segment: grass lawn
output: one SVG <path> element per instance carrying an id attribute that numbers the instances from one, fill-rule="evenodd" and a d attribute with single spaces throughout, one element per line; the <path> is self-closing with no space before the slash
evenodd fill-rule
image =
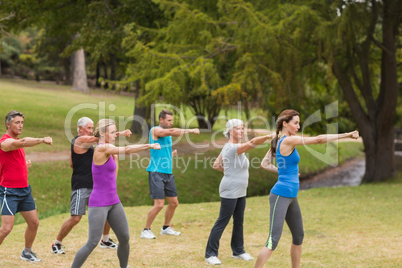
<path id="1" fill-rule="evenodd" d="M 95 123 L 102 118 L 111 118 L 115 120 L 119 129 L 123 130 L 131 127 L 131 118 L 134 108 L 134 97 L 119 95 L 101 90 L 91 90 L 90 94 L 86 95 L 76 91 L 72 91 L 70 86 L 41 83 L 26 80 L 0 79 L 0 115 L 3 119 L 7 113 L 12 110 L 18 110 L 24 114 L 25 118 L 25 123 L 23 132 L 21 136 L 40 137 L 49 136 L 53 137 L 54 142 L 54 146 L 47 146 L 43 145 L 31 148 L 27 148 L 25 152 L 38 151 L 58 151 L 69 150 L 69 135 L 76 135 L 76 123 L 79 118 L 83 116 L 89 116 Z M 194 128 L 198 127 L 197 121 L 189 107 L 183 106 L 179 110 L 183 116 L 175 115 L 175 126 L 183 128 Z M 201 135 L 190 135 L 185 139 L 181 139 L 181 142 L 187 142 L 188 138 L 191 142 L 201 142 L 210 139 L 211 133 L 203 129 Z M 235 109 L 220 112 L 222 117 L 242 117 L 245 121 L 245 115 Z M 227 119 L 219 119 L 214 126 L 214 131 L 222 132 Z M 156 115 L 163 108 L 170 108 L 162 103 L 158 103 L 156 109 Z M 128 140 L 133 143 L 140 141 L 140 136 L 134 136 Z M 253 120 L 255 126 L 263 127 L 261 119 Z M 262 114 L 262 111 L 256 110 L 251 113 L 256 116 Z M 64 128 L 66 122 L 73 127 Z M 218 138 L 224 137 L 219 133 Z"/>
<path id="2" fill-rule="evenodd" d="M 402 267 L 401 245 L 402 235 L 401 231 L 402 213 L 402 173 L 398 177 L 386 183 L 369 184 L 356 187 L 320 188 L 300 191 L 298 199 L 302 210 L 305 232 L 301 267 Z M 149 206 L 125 207 L 129 223 L 131 236 L 131 250 L 129 263 L 131 267 L 210 267 L 204 260 L 205 247 L 211 228 L 218 216 L 220 202 L 188 204 L 180 204 L 173 219 L 174 227 L 183 233 L 178 237 L 159 236 L 159 229 L 163 222 L 163 211 L 156 219 L 152 227 L 158 238 L 151 241 L 138 238 L 144 225 Z M 55 256 L 49 250 L 62 223 L 70 215 L 66 213 L 41 220 L 38 234 L 33 249 L 43 261 L 37 264 L 30 264 L 18 259 L 23 247 L 25 224 L 16 225 L 1 247 L 0 256 L 2 267 L 70 267 L 76 252 L 86 242 L 88 229 L 87 216 L 82 220 L 64 241 L 67 255 Z M 267 196 L 247 198 L 244 229 L 245 237 L 245 250 L 256 257 L 267 238 L 269 217 L 269 205 Z M 291 242 L 291 235 L 286 225 L 279 245 L 269 261 L 267 267 L 290 267 L 289 247 Z M 253 267 L 255 261 L 247 262 L 231 258 L 230 242 L 231 224 L 229 224 L 221 239 L 219 255 L 223 267 Z M 85 267 L 119 267 L 115 251 L 102 249 L 97 247 L 87 260 Z M 138 191 L 133 191 L 131 195 L 138 195 Z"/>
<path id="3" fill-rule="evenodd" d="M 219 185 L 223 174 L 211 168 L 213 163 L 221 150 L 217 149 L 204 153 L 184 155 L 174 162 L 174 174 L 181 203 L 193 203 L 219 201 Z M 32 187 L 32 193 L 40 213 L 39 215 L 41 219 L 58 214 L 68 212 L 70 207 L 71 181 L 71 169 L 67 160 L 50 162 L 34 163 L 29 170 L 29 182 Z M 145 170 L 149 162 L 149 158 L 133 156 L 119 162 L 119 173 L 117 182 L 119 195 L 123 203 L 128 206 L 151 205 L 152 201 L 149 196 L 148 174 Z M 277 175 L 260 168 L 260 162 L 269 148 L 257 148 L 249 152 L 250 162 L 248 196 L 267 195 L 277 179 Z M 315 173 L 328 167 L 328 165 L 312 156 L 307 149 L 301 146 L 298 150 L 301 157 L 300 170 L 301 174 Z M 339 162 L 341 163 L 348 159 L 361 155 L 362 144 L 354 142 L 339 143 Z M 325 150 L 325 145 L 315 145 L 310 147 L 317 151 Z M 16 222 L 20 223 L 25 220 L 17 213 Z"/>

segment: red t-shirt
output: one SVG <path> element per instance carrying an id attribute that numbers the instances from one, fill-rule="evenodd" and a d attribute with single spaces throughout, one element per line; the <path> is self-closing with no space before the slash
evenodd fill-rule
<path id="1" fill-rule="evenodd" d="M 11 188 L 23 188 L 28 187 L 28 173 L 27 169 L 24 149 L 22 148 L 16 150 L 5 152 L 0 148 L 0 185 L 4 187 Z M 11 137 L 6 134 L 0 139 L 0 144 L 5 140 Z"/>

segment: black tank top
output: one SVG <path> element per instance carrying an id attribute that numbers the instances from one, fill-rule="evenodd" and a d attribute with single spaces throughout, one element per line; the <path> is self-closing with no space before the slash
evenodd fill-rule
<path id="1" fill-rule="evenodd" d="M 77 135 L 71 142 L 71 153 L 73 168 L 73 172 L 71 182 L 72 190 L 75 190 L 83 188 L 87 188 L 91 189 L 93 188 L 92 169 L 92 165 L 94 150 L 93 146 L 90 147 L 86 153 L 82 154 L 78 154 L 74 152 L 74 145 L 76 140 L 78 137 Z"/>

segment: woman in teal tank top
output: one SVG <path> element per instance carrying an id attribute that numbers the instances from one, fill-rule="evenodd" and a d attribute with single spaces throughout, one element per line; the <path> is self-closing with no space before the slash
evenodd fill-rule
<path id="1" fill-rule="evenodd" d="M 304 235 L 302 217 L 299 205 L 297 199 L 297 195 L 299 188 L 299 170 L 298 165 L 300 157 L 295 146 L 326 143 L 345 138 L 350 138 L 357 139 L 360 134 L 356 131 L 340 134 L 328 134 L 311 137 L 298 136 L 296 135 L 300 127 L 300 122 L 299 113 L 294 110 L 284 110 L 279 116 L 276 123 L 276 136 L 271 143 L 271 148 L 266 155 L 261 163 L 261 167 L 269 171 L 278 173 L 278 181 L 271 190 L 269 197 L 270 205 L 270 226 L 268 239 L 258 256 L 255 267 L 263 267 L 275 249 L 281 236 L 285 219 L 292 235 L 291 255 L 292 267 L 300 267 L 301 252 Z M 277 166 L 272 165 L 272 158 L 276 156 Z M 282 137 L 279 136 L 281 131 Z"/>

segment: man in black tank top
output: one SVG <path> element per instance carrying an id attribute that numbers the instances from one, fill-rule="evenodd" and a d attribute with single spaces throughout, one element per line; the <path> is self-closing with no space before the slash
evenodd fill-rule
<path id="1" fill-rule="evenodd" d="M 87 117 L 83 117 L 78 120 L 77 127 L 78 135 L 71 142 L 71 152 L 70 165 L 73 169 L 71 184 L 72 189 L 70 210 L 71 216 L 63 224 L 52 247 L 52 252 L 56 254 L 65 254 L 62 244 L 62 240 L 66 237 L 76 224 L 78 224 L 85 213 L 89 198 L 93 188 L 92 171 L 92 163 L 94 150 L 93 146 L 99 139 L 93 136 L 93 121 Z M 104 228 L 103 237 L 99 247 L 117 249 L 117 244 L 109 238 L 110 225 L 106 222 Z M 118 135 L 131 136 L 131 130 L 127 130 L 122 132 L 118 132 Z"/>

